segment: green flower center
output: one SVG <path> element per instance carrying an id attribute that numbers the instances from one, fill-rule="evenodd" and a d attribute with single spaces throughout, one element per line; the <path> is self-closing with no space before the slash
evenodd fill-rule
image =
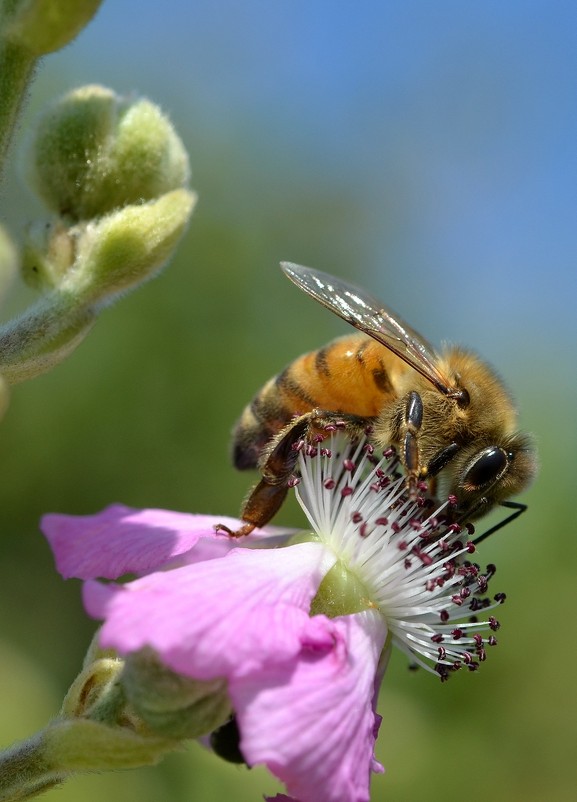
<path id="1" fill-rule="evenodd" d="M 331 618 L 357 613 L 369 609 L 373 609 L 377 606 L 371 601 L 366 587 L 356 574 L 340 559 L 335 564 L 324 577 L 312 602 L 310 611 L 311 615 L 323 614 Z"/>

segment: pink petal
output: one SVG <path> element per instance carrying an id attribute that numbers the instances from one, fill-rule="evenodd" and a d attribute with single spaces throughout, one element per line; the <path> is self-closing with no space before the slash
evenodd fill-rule
<path id="1" fill-rule="evenodd" d="M 288 793 L 304 802 L 368 802 L 371 770 L 382 768 L 373 760 L 377 726 L 373 706 L 377 665 L 386 636 L 386 627 L 380 615 L 373 610 L 332 620 L 333 649 L 316 654 L 305 649 L 291 663 L 267 667 L 265 672 L 230 680 L 229 691 L 241 730 L 241 749 L 249 765 L 264 763 L 286 785 Z"/>
<path id="2" fill-rule="evenodd" d="M 94 515 L 78 516 L 50 514 L 43 517 L 41 527 L 51 546 L 59 572 L 66 578 L 74 577 L 88 579 L 99 577 L 115 579 L 126 573 L 142 574 L 161 567 L 178 557 L 183 562 L 183 556 L 202 541 L 202 546 L 189 562 L 220 556 L 240 544 L 226 535 L 214 533 L 214 525 L 221 522 L 234 530 L 241 525 L 240 521 L 222 516 L 194 515 L 157 509 L 138 510 L 121 505 L 113 505 Z M 241 545 L 251 545 L 258 536 L 253 536 Z"/>
<path id="3" fill-rule="evenodd" d="M 96 582 L 86 582 L 84 593 L 85 607 L 92 616 L 105 619 L 101 634 L 101 644 L 126 654 L 150 645 L 170 668 L 184 675 L 201 679 L 237 675 L 261 670 L 264 665 L 290 659 L 298 654 L 304 641 L 313 649 L 332 649 L 332 639 L 319 617 L 311 619 L 308 614 L 310 603 L 326 573 L 336 560 L 320 543 L 306 543 L 275 550 L 234 549 L 224 558 L 148 575 L 123 586 L 103 586 Z"/>

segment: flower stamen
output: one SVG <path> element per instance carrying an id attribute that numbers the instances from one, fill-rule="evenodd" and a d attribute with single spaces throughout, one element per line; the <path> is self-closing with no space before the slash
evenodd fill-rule
<path id="1" fill-rule="evenodd" d="M 474 543 L 461 537 L 464 531 L 469 537 L 473 529 L 467 524 L 456 524 L 450 517 L 454 501 L 450 496 L 444 503 L 425 494 L 411 500 L 395 449 L 386 449 L 379 458 L 373 446 L 364 440 L 352 442 L 339 432 L 331 432 L 327 437 L 328 449 L 300 449 L 298 469 L 302 480 L 296 491 L 297 497 L 319 540 L 336 555 L 342 570 L 353 575 L 366 590 L 367 600 L 382 616 L 393 641 L 416 663 L 446 680 L 450 672 L 464 666 L 474 671 L 486 658 L 486 645 L 495 645 L 496 639 L 481 634 L 499 627 L 493 616 L 479 622 L 474 615 L 481 610 L 488 612 L 504 601 L 504 594 L 496 594 L 492 601 L 485 596 L 496 567 L 489 565 L 484 573 L 468 559 L 475 550 Z M 419 492 L 426 493 L 426 486 L 419 485 Z M 462 620 L 472 613 L 475 620 Z"/>

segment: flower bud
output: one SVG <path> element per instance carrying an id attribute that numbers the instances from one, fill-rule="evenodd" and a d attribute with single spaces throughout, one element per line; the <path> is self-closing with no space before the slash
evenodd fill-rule
<path id="1" fill-rule="evenodd" d="M 230 718 L 231 706 L 226 690 L 226 683 L 224 679 L 208 681 L 194 680 L 175 673 L 162 664 L 151 650 L 146 649 L 127 657 L 121 680 L 127 699 L 140 717 L 150 726 L 155 733 L 164 737 L 177 739 L 196 738 L 209 733 L 216 729 Z"/>
<path id="2" fill-rule="evenodd" d="M 168 259 L 186 226 L 197 197 L 188 190 L 180 189 L 168 193 L 157 200 L 144 204 L 127 206 L 93 223 L 87 223 L 77 227 L 78 232 L 75 269 L 71 270 L 61 288 L 75 296 L 80 303 L 93 305 L 109 302 L 117 295 L 131 289 L 157 273 Z"/>
<path id="3" fill-rule="evenodd" d="M 40 195 L 52 210 L 73 220 L 83 220 L 95 218 L 127 205 L 146 202 L 183 186 L 189 178 L 188 157 L 181 141 L 167 117 L 149 100 L 121 98 L 112 91 L 100 86 L 85 86 L 67 94 L 49 110 L 39 122 L 33 144 L 31 161 L 32 167 L 31 178 Z"/>
<path id="4" fill-rule="evenodd" d="M 109 712 L 115 703 L 109 701 L 117 695 L 112 690 L 118 686 L 118 680 L 124 666 L 123 660 L 117 656 L 101 657 L 89 662 L 86 661 L 81 672 L 71 685 L 64 699 L 59 715 L 64 718 L 89 717 L 97 707 L 105 707 Z M 111 715 L 103 715 L 101 711 L 96 718 L 112 723 L 116 723 L 114 711 Z"/>
<path id="5" fill-rule="evenodd" d="M 12 17 L 7 32 L 9 38 L 24 47 L 37 57 L 58 50 L 74 39 L 96 13 L 103 0 L 17 0 L 13 5 Z"/>

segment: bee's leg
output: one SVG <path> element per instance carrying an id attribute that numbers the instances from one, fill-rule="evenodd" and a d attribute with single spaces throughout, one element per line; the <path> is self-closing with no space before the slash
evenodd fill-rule
<path id="1" fill-rule="evenodd" d="M 515 510 L 512 513 L 473 540 L 475 546 L 514 520 L 527 509 L 527 505 L 518 502 L 508 501 L 504 501 L 499 504 L 500 507 Z"/>
<path id="2" fill-rule="evenodd" d="M 427 478 L 434 477 L 447 466 L 461 448 L 455 441 L 439 451 L 431 458 L 426 467 L 426 474 Z"/>
<path id="3" fill-rule="evenodd" d="M 262 478 L 253 488 L 244 502 L 241 512 L 241 517 L 245 524 L 235 531 L 221 524 L 217 525 L 217 531 L 223 531 L 234 537 L 241 537 L 249 534 L 255 529 L 266 525 L 278 511 L 286 497 L 289 487 L 288 483 L 298 459 L 297 443 L 305 438 L 309 431 L 311 412 L 294 419 L 275 436 L 265 450 L 259 462 Z"/>
<path id="4" fill-rule="evenodd" d="M 422 475 L 419 452 L 418 437 L 422 425 L 423 413 L 422 399 L 417 391 L 410 391 L 406 396 L 403 414 L 403 425 L 404 435 L 402 441 L 402 460 L 407 472 L 407 483 L 410 497 L 415 499 L 417 492 L 417 484 Z"/>
<path id="5" fill-rule="evenodd" d="M 299 456 L 299 444 L 307 442 L 312 445 L 326 438 L 330 432 L 339 429 L 346 431 L 353 437 L 358 437 L 365 433 L 370 420 L 356 416 L 315 409 L 296 418 L 281 430 L 270 442 L 259 461 L 259 468 L 263 477 L 251 491 L 244 503 L 241 512 L 241 517 L 245 524 L 234 532 L 224 525 L 217 525 L 217 531 L 226 531 L 230 536 L 238 537 L 250 534 L 254 529 L 265 526 L 274 516 L 285 500 Z"/>
<path id="6" fill-rule="evenodd" d="M 217 524 L 214 530 L 224 532 L 232 537 L 239 538 L 250 534 L 254 529 L 265 526 L 273 517 L 280 508 L 286 497 L 289 487 L 288 481 L 274 484 L 268 479 L 263 478 L 253 487 L 243 504 L 241 512 L 241 518 L 245 523 L 235 531 L 224 524 Z"/>

